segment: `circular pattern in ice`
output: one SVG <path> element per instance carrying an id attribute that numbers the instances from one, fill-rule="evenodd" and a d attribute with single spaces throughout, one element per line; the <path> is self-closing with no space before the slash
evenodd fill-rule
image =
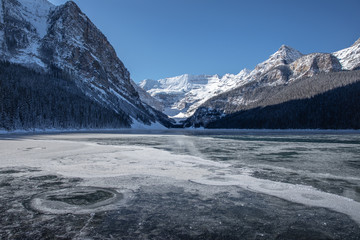
<path id="1" fill-rule="evenodd" d="M 51 191 L 36 195 L 31 199 L 30 205 L 33 209 L 44 213 L 59 214 L 84 214 L 110 210 L 116 209 L 125 203 L 125 197 L 124 193 L 120 193 L 114 190 L 110 189 L 91 187 L 78 187 L 74 188 L 64 189 L 59 190 Z"/>

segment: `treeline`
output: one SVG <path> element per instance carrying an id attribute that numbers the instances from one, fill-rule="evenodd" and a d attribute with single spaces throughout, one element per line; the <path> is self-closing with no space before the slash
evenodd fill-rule
<path id="1" fill-rule="evenodd" d="M 10 130 L 21 129 L 29 130 L 37 128 L 42 129 L 49 128 L 64 129 L 75 128 L 117 128 L 130 127 L 131 121 L 128 115 L 122 112 L 118 113 L 106 108 L 88 97 L 79 89 L 71 75 L 52 66 L 49 73 L 40 73 L 18 65 L 5 62 L 0 62 L 0 129 Z"/>
<path id="2" fill-rule="evenodd" d="M 216 121 L 210 123 L 205 127 L 210 128 L 216 128 L 269 129 L 360 129 L 360 81 L 322 93 L 309 98 L 298 100 L 294 100 L 279 104 L 263 107 L 258 107 L 253 109 L 240 111 L 229 115 Z"/>

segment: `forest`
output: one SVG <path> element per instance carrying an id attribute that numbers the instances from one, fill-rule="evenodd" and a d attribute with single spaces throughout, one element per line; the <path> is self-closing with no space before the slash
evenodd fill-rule
<path id="1" fill-rule="evenodd" d="M 322 93 L 308 98 L 288 101 L 280 104 L 271 105 L 263 107 L 259 107 L 247 110 L 243 110 L 229 115 L 216 121 L 210 123 L 205 127 L 210 128 L 231 128 L 254 129 L 360 129 L 360 81 Z"/>
<path id="2" fill-rule="evenodd" d="M 0 62 L 0 129 L 9 131 L 17 129 L 29 130 L 38 129 L 58 129 L 119 128 L 129 128 L 132 122 L 129 116 L 122 112 L 116 112 L 109 109 L 85 95 L 77 85 L 76 80 L 69 74 L 53 66 L 50 69 L 47 73 L 41 73 L 16 64 L 5 62 Z"/>

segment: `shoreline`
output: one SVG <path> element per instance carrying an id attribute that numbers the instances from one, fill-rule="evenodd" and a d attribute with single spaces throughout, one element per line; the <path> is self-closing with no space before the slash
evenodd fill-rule
<path id="1" fill-rule="evenodd" d="M 249 135 L 256 135 L 260 134 L 271 135 L 296 134 L 304 135 L 323 134 L 360 134 L 360 130 L 350 129 L 209 129 L 199 128 L 169 129 L 137 129 L 131 128 L 127 129 L 122 129 L 47 129 L 43 130 L 39 129 L 31 130 L 20 130 L 10 131 L 0 130 L 0 138 L 4 136 L 21 136 L 44 135 L 71 134 L 141 134 L 158 134 L 171 135 L 196 134 L 203 135 L 201 134 L 210 135 L 238 135 L 242 134 Z"/>

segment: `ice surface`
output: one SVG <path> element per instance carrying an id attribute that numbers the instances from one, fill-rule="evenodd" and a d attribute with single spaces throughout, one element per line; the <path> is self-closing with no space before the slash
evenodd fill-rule
<path id="1" fill-rule="evenodd" d="M 249 175 L 247 171 L 236 171 L 232 168 L 232 164 L 207 160 L 193 148 L 193 152 L 189 154 L 178 154 L 157 148 L 159 143 L 157 139 L 162 135 L 146 136 L 154 139 L 152 144 L 156 147 L 134 145 L 129 141 L 122 140 L 122 145 L 102 145 L 86 140 L 93 138 L 115 140 L 125 136 L 110 134 L 79 134 L 77 135 L 46 135 L 35 138 L 31 136 L 25 139 L 1 140 L 0 146 L 1 158 L 0 163 L 2 168 L 21 167 L 28 167 L 37 168 L 50 173 L 54 173 L 69 177 L 79 177 L 85 179 L 84 186 L 123 188 L 130 190 L 136 190 L 143 184 L 133 181 L 126 183 L 117 179 L 135 176 L 155 179 L 160 177 L 163 184 L 167 178 L 169 182 L 174 181 L 191 182 L 206 186 L 235 186 L 284 199 L 293 202 L 311 206 L 327 208 L 347 215 L 360 224 L 360 203 L 338 195 L 326 193 L 309 186 L 292 184 L 256 178 Z M 178 137 L 177 145 L 192 149 L 190 137 Z M 127 135 L 127 139 L 140 142 L 146 135 Z M 41 200 L 36 200 L 37 207 L 42 204 Z M 172 138 L 176 141 L 176 137 Z"/>
<path id="2" fill-rule="evenodd" d="M 239 186 L 246 189 L 274 196 L 293 202 L 309 205 L 309 206 L 322 207 L 346 214 L 360 224 L 360 203 L 344 197 L 333 194 L 325 193 L 308 186 L 283 183 L 260 179 L 244 175 L 238 175 L 236 176 L 229 176 L 222 180 L 224 181 L 208 180 L 202 180 L 197 182 L 204 184 L 227 186 L 232 185 Z"/>

